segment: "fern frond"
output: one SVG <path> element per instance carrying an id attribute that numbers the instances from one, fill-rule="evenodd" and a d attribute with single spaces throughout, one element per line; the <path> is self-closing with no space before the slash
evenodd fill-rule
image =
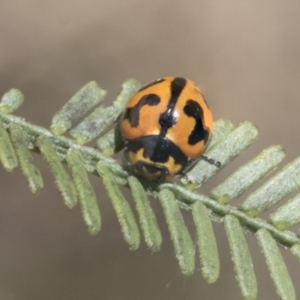
<path id="1" fill-rule="evenodd" d="M 147 246 L 153 252 L 159 251 L 162 241 L 162 236 L 148 197 L 156 198 L 160 202 L 174 247 L 175 255 L 182 273 L 187 276 L 195 271 L 195 248 L 181 213 L 182 209 L 191 211 L 196 230 L 198 249 L 203 277 L 209 284 L 214 282 L 219 278 L 220 266 L 217 243 L 211 221 L 223 221 L 228 239 L 237 280 L 244 299 L 257 299 L 257 283 L 251 257 L 244 233 L 254 233 L 264 254 L 276 291 L 281 299 L 296 299 L 295 291 L 278 245 L 285 245 L 300 261 L 300 239 L 297 234 L 287 229 L 300 222 L 300 194 L 281 206 L 266 220 L 257 217 L 300 188 L 300 157 L 290 163 L 253 192 L 237 207 L 229 204 L 276 169 L 286 155 L 280 146 L 272 146 L 264 150 L 256 157 L 241 167 L 211 191 L 209 196 L 194 191 L 219 172 L 220 168 L 201 160 L 178 182 L 157 184 L 138 179 L 130 174 L 114 159 L 109 156 L 121 150 L 123 145 L 117 125 L 110 129 L 116 121 L 128 99 L 141 86 L 136 80 L 130 79 L 123 84 L 120 93 L 112 105 L 106 107 L 102 104 L 106 93 L 96 82 L 90 82 L 77 92 L 52 119 L 50 130 L 31 124 L 22 118 L 11 115 L 23 103 L 24 97 L 18 90 L 12 89 L 3 96 L 0 103 L 0 161 L 6 171 L 13 171 L 19 164 L 31 191 L 37 193 L 43 186 L 42 176 L 33 159 L 31 151 L 41 153 L 54 177 L 54 181 L 67 207 L 72 208 L 79 202 L 84 220 L 90 234 L 97 234 L 101 228 L 101 216 L 95 193 L 89 180 L 88 172 L 101 178 L 111 200 L 125 240 L 132 251 L 139 248 L 141 238 L 139 228 Z M 250 122 L 245 122 L 236 127 L 230 121 L 220 120 L 215 122 L 214 135 L 206 154 L 221 162 L 223 168 L 256 140 L 258 133 L 257 127 Z M 134 200 L 139 226 L 129 203 L 122 193 L 121 186 L 130 189 Z M 97 149 L 83 145 L 97 138 Z M 61 136 L 67 131 L 71 137 Z"/>

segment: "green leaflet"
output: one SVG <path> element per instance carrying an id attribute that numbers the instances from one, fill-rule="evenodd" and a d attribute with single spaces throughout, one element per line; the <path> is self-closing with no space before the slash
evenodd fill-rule
<path id="1" fill-rule="evenodd" d="M 18 165 L 18 160 L 8 134 L 1 119 L 0 120 L 0 160 L 3 166 L 7 171 L 11 171 L 15 169 Z"/>
<path id="2" fill-rule="evenodd" d="M 75 149 L 70 149 L 70 150 L 66 157 L 67 162 L 71 170 L 72 175 L 77 192 L 83 216 L 85 222 L 88 228 L 89 234 L 93 235 L 97 234 L 101 228 L 101 218 L 99 208 L 97 202 L 96 196 L 93 188 L 90 182 L 83 163 L 80 152 Z"/>
<path id="3" fill-rule="evenodd" d="M 65 204 L 70 208 L 74 207 L 77 203 L 77 195 L 75 187 L 71 178 L 64 168 L 59 158 L 52 145 L 51 141 L 47 136 L 42 135 L 37 139 L 37 144 L 53 175 L 55 180 L 56 185 L 58 189 L 61 193 Z"/>
<path id="4" fill-rule="evenodd" d="M 162 241 L 161 233 L 158 226 L 155 215 L 151 207 L 147 196 L 145 191 L 143 187 L 137 178 L 130 176 L 128 179 L 128 183 L 132 193 L 133 198 L 135 202 L 136 208 L 138 214 L 141 227 L 144 237 L 146 243 L 149 249 L 153 252 L 159 252 Z"/>
<path id="5" fill-rule="evenodd" d="M 70 135 L 80 144 L 86 143 L 98 136 L 117 120 L 123 109 L 129 99 L 140 87 L 140 83 L 133 79 L 129 79 L 122 84 L 122 88 L 117 98 L 112 105 L 106 108 L 100 107 L 96 109 L 85 119 L 73 129 L 70 131 Z"/>
<path id="6" fill-rule="evenodd" d="M 230 215 L 226 215 L 224 219 L 224 223 L 226 232 L 229 242 L 231 252 L 231 256 L 233 261 L 237 280 L 241 290 L 243 297 L 248 300 L 256 299 L 257 295 L 257 284 L 250 252 L 249 253 L 247 242 L 244 236 L 243 230 L 237 218 Z"/>
<path id="7" fill-rule="evenodd" d="M 271 277 L 275 286 L 277 293 L 280 297 L 280 299 L 288 300 L 292 300 L 296 299 L 295 291 L 292 282 L 285 264 L 277 244 L 276 242 L 268 231 L 264 229 L 259 229 L 256 234 L 263 253 L 266 259 L 267 265 L 270 272 Z"/>
<path id="8" fill-rule="evenodd" d="M 238 197 L 245 191 L 250 187 L 263 178 L 281 163 L 285 156 L 285 154 L 280 146 L 272 146 L 267 149 L 263 150 L 258 156 L 244 165 L 222 183 L 216 187 L 211 191 L 211 197 L 222 203 L 226 203 Z"/>
<path id="9" fill-rule="evenodd" d="M 40 172 L 35 163 L 31 153 L 27 146 L 27 142 L 25 138 L 26 134 L 20 125 L 12 123 L 10 126 L 10 130 L 12 141 L 18 157 L 23 174 L 27 180 L 30 190 L 34 193 L 39 192 L 43 187 L 43 180 Z"/>
<path id="10" fill-rule="evenodd" d="M 270 215 L 270 222 L 275 225 L 274 226 L 280 230 L 284 230 L 300 222 L 300 193 L 288 202 L 280 207 L 277 211 Z"/>
<path id="11" fill-rule="evenodd" d="M 261 187 L 249 195 L 240 206 L 240 209 L 247 213 L 248 215 L 252 216 L 256 216 L 266 211 L 285 197 L 300 187 L 300 158 L 298 158 L 288 165 L 269 180 Z"/>
<path id="12" fill-rule="evenodd" d="M 209 218 L 207 209 L 205 205 L 199 201 L 196 201 L 192 206 L 192 213 L 194 222 L 196 227 L 197 235 L 197 241 L 199 250 L 199 254 L 202 270 L 202 274 L 207 283 L 212 283 L 216 281 L 219 277 L 220 267 L 218 251 L 217 245 L 211 222 L 210 218 Z"/>
<path id="13" fill-rule="evenodd" d="M 51 131 L 56 134 L 63 134 L 68 130 L 83 117 L 86 113 L 100 104 L 106 95 L 106 91 L 102 90 L 95 81 L 91 81 L 81 88 L 54 116 L 52 120 L 51 127 Z"/>
<path id="14" fill-rule="evenodd" d="M 166 189 L 162 189 L 159 193 L 158 196 L 163 210 L 174 247 L 176 257 L 178 261 L 182 274 L 188 276 L 193 274 L 195 266 L 195 253 L 194 246 L 188 231 L 185 225 L 178 205 L 175 199 L 174 195 L 171 191 Z"/>
<path id="15" fill-rule="evenodd" d="M 100 162 L 97 165 L 97 170 L 100 176 L 102 177 L 103 183 L 106 189 L 111 200 L 116 214 L 121 227 L 121 230 L 123 234 L 124 240 L 128 243 L 130 250 L 135 250 L 139 248 L 140 242 L 140 236 L 137 224 L 134 217 L 133 213 L 128 203 L 124 197 L 114 177 L 114 175 L 111 171 L 107 166 Z"/>
<path id="16" fill-rule="evenodd" d="M 8 114 L 12 113 L 18 109 L 23 103 L 24 101 L 24 97 L 22 93 L 19 90 L 15 89 L 11 89 L 3 95 L 0 102 L 0 111 L 1 111 Z"/>

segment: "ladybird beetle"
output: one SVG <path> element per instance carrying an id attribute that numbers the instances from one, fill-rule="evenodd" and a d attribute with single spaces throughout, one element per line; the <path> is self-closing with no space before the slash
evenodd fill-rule
<path id="1" fill-rule="evenodd" d="M 125 142 L 124 161 L 125 167 L 129 168 L 137 175 L 151 180 L 160 182 L 168 180 L 173 176 L 181 173 L 194 161 L 202 155 L 210 140 L 212 132 L 213 122 L 212 114 L 205 100 L 198 87 L 191 81 L 187 79 L 178 77 L 165 77 L 149 83 L 136 92 L 127 103 L 120 121 L 120 126 L 121 134 Z"/>

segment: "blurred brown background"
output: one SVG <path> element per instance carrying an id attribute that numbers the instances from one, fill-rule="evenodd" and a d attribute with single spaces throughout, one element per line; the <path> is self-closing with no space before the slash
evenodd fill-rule
<path id="1" fill-rule="evenodd" d="M 259 153 L 263 148 L 273 144 L 282 144 L 287 152 L 286 163 L 300 154 L 299 130 L 300 88 L 300 1 L 262 0 L 147 1 L 129 0 L 120 1 L 70 0 L 50 1 L 2 0 L 0 4 L 0 95 L 13 87 L 20 89 L 25 95 L 25 103 L 17 113 L 33 123 L 49 127 L 52 115 L 84 84 L 93 79 L 109 91 L 107 100 L 112 102 L 123 80 L 133 76 L 143 83 L 167 75 L 185 76 L 196 82 L 202 89 L 217 119 L 223 117 L 238 122 L 251 119 L 259 126 L 261 133 L 257 142 L 217 176 L 201 191 L 206 192 L 243 162 Z M 137 252 L 130 252 L 124 242 L 111 205 L 98 178 L 93 178 L 103 218 L 102 232 L 95 237 L 90 237 L 83 224 L 78 207 L 70 211 L 63 204 L 45 164 L 36 156 L 46 182 L 44 190 L 37 196 L 31 194 L 19 170 L 9 174 L 0 168 L 0 300 L 123 299 L 163 300 L 200 299 L 242 299 L 235 280 L 223 226 L 218 223 L 215 227 L 221 258 L 221 276 L 217 283 L 208 286 L 203 280 L 199 268 L 189 279 L 180 275 L 159 205 L 152 201 L 165 236 L 161 252 L 152 256 L 143 244 Z M 277 299 L 262 256 L 255 238 L 247 236 L 259 281 L 259 299 Z M 300 265 L 291 254 L 282 249 L 299 296 Z M 187 214 L 187 224 L 192 228 L 191 217 Z"/>

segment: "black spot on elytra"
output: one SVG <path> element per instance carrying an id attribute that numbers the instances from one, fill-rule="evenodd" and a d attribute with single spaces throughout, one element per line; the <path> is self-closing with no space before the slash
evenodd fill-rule
<path id="1" fill-rule="evenodd" d="M 203 140 L 204 140 L 205 145 L 207 143 L 209 135 L 209 131 L 203 127 L 203 111 L 200 105 L 195 101 L 191 99 L 187 101 L 187 103 L 184 108 L 184 111 L 186 115 L 195 119 L 195 126 L 188 138 L 188 142 L 190 145 L 194 145 Z"/>
<path id="2" fill-rule="evenodd" d="M 171 82 L 170 86 L 171 94 L 170 99 L 168 103 L 166 111 L 160 115 L 159 119 L 159 123 L 161 127 L 160 133 L 161 137 L 166 135 L 168 129 L 176 124 L 176 119 L 173 114 L 174 110 L 174 108 L 177 102 L 180 95 L 186 84 L 186 79 L 177 77 Z"/>
<path id="3" fill-rule="evenodd" d="M 176 121 L 176 120 L 170 110 L 167 110 L 167 111 L 161 114 L 159 118 L 159 123 L 161 127 L 161 135 L 163 131 L 164 132 L 166 133 L 167 129 L 175 125 Z"/>
<path id="4" fill-rule="evenodd" d="M 186 165 L 188 160 L 185 154 L 170 140 L 163 137 L 154 135 L 142 137 L 141 138 L 132 140 L 128 140 L 127 149 L 132 152 L 137 153 L 140 149 L 144 149 L 143 154 L 144 158 L 148 158 L 155 163 L 166 163 L 172 156 L 175 162 L 175 163 L 184 166 Z"/>
<path id="5" fill-rule="evenodd" d="M 158 95 L 154 94 L 150 94 L 143 96 L 136 105 L 130 108 L 127 108 L 124 114 L 123 119 L 128 119 L 132 127 L 138 127 L 139 125 L 139 117 L 141 108 L 146 105 L 153 106 L 157 105 L 160 101 L 160 97 Z"/>

